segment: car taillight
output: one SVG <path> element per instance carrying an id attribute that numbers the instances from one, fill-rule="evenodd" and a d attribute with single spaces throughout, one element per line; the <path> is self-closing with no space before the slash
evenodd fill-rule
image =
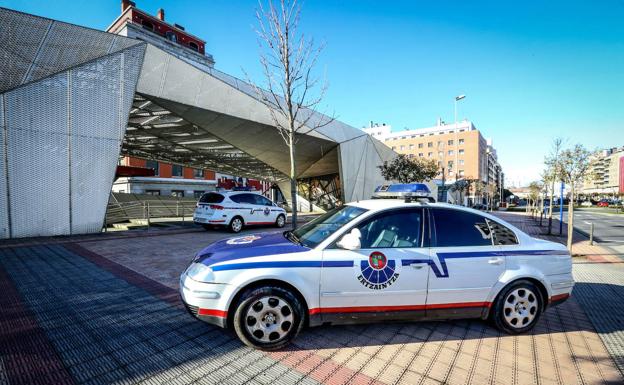
<path id="1" fill-rule="evenodd" d="M 217 205 L 210 205 L 210 208 L 214 210 L 223 210 L 224 208 L 223 206 Z"/>

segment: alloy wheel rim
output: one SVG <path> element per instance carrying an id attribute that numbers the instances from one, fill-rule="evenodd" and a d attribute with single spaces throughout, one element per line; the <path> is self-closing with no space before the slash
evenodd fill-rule
<path id="1" fill-rule="evenodd" d="M 264 296 L 253 302 L 248 308 L 243 321 L 247 331 L 257 342 L 268 343 L 276 342 L 284 338 L 289 332 L 293 326 L 294 318 L 292 308 L 290 304 L 281 298 L 273 296 Z"/>
<path id="2" fill-rule="evenodd" d="M 240 231 L 242 227 L 242 223 L 240 219 L 236 218 L 237 219 L 234 219 L 232 223 L 232 227 L 236 232 Z"/>
<path id="3" fill-rule="evenodd" d="M 283 227 L 285 222 L 284 218 L 283 216 L 279 216 L 278 219 L 278 225 L 279 227 Z"/>
<path id="4" fill-rule="evenodd" d="M 538 310 L 538 303 L 537 296 L 531 290 L 524 288 L 518 288 L 507 295 L 505 299 L 503 310 L 503 315 L 507 324 L 511 327 L 517 329 L 523 328 L 531 324 L 535 320 Z"/>

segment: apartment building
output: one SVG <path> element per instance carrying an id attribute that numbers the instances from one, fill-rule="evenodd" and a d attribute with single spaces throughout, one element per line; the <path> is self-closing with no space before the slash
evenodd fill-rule
<path id="1" fill-rule="evenodd" d="M 503 185 L 503 173 L 491 140 L 487 141 L 472 122 L 466 120 L 455 123 L 446 123 L 439 119 L 434 127 L 393 131 L 390 125 L 370 122 L 368 127 L 362 128 L 365 132 L 379 140 L 398 153 L 407 155 L 412 158 L 419 157 L 435 160 L 440 168 L 440 172 L 436 178 L 448 185 L 460 179 L 478 180 L 487 185 L 491 185 L 499 192 Z M 480 199 L 474 196 L 468 200 L 474 203 Z"/>
<path id="2" fill-rule="evenodd" d="M 624 193 L 624 147 L 612 148 L 603 150 L 592 156 L 592 160 L 591 167 L 587 175 L 583 184 L 582 193 L 592 195 L 612 195 Z"/>

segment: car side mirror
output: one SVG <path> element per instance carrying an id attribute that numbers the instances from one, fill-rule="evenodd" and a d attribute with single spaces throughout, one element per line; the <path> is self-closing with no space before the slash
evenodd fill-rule
<path id="1" fill-rule="evenodd" d="M 360 249 L 361 245 L 361 233 L 358 228 L 354 228 L 348 233 L 343 236 L 336 244 L 340 248 L 348 250 L 355 250 Z"/>

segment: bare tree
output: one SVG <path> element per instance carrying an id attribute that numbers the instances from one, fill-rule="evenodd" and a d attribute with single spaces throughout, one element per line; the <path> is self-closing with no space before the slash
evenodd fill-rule
<path id="1" fill-rule="evenodd" d="M 256 14 L 258 25 L 256 30 L 260 47 L 260 61 L 265 81 L 262 87 L 254 85 L 256 93 L 263 102 L 267 106 L 274 124 L 289 149 L 290 165 L 289 175 L 291 191 L 293 228 L 297 226 L 297 182 L 296 145 L 300 136 L 311 132 L 332 122 L 334 118 L 314 111 L 319 106 L 326 92 L 327 84 L 314 75 L 314 68 L 324 45 L 316 45 L 313 39 L 309 39 L 298 30 L 301 12 L 301 4 L 296 0 L 260 1 Z"/>
<path id="2" fill-rule="evenodd" d="M 553 205 L 555 186 L 555 182 L 562 179 L 558 172 L 558 164 L 559 156 L 561 152 L 563 144 L 563 138 L 555 138 L 553 141 L 550 153 L 546 158 L 545 161 L 546 168 L 544 172 L 544 176 L 545 182 L 550 182 L 550 204 L 548 214 L 548 234 L 550 235 L 552 232 Z"/>
<path id="3" fill-rule="evenodd" d="M 583 181 L 589 171 L 591 163 L 590 158 L 591 153 L 582 144 L 577 144 L 572 148 L 563 150 L 560 155 L 557 165 L 559 174 L 562 178 L 570 187 L 570 197 L 568 207 L 568 230 L 567 247 L 570 252 L 572 248 L 572 244 L 574 220 L 574 213 L 575 191 L 577 185 Z"/>

